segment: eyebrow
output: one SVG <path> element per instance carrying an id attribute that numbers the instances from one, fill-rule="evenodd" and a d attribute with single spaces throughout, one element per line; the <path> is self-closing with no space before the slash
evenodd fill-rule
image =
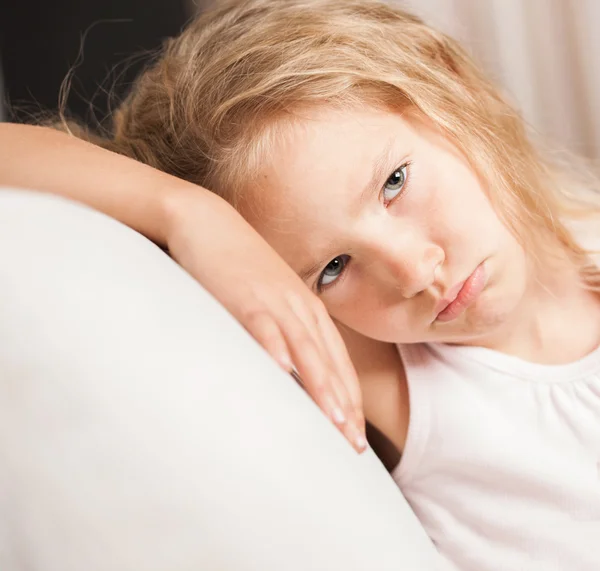
<path id="1" fill-rule="evenodd" d="M 361 205 L 378 190 L 384 177 L 389 176 L 386 171 L 391 161 L 394 147 L 395 137 L 391 137 L 386 144 L 383 149 L 374 162 L 373 167 L 372 175 L 369 181 L 360 194 L 358 200 L 358 204 Z M 298 273 L 299 277 L 304 281 L 308 281 L 319 269 L 328 263 L 334 258 L 329 258 L 323 261 L 319 261 L 306 267 Z"/>
<path id="2" fill-rule="evenodd" d="M 384 178 L 389 177 L 391 173 L 387 173 L 386 169 L 390 168 L 391 159 L 395 141 L 395 137 L 391 137 L 386 144 L 383 149 L 374 162 L 372 176 L 370 180 L 361 193 L 359 197 L 359 204 L 363 204 L 367 199 L 370 196 L 378 190 Z"/>

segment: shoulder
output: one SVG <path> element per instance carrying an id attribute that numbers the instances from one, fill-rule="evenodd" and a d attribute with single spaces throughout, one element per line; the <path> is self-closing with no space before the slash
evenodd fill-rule
<path id="1" fill-rule="evenodd" d="M 398 349 L 395 344 L 381 342 L 364 336 L 340 324 L 336 324 L 345 342 L 352 361 L 358 374 L 362 392 L 365 417 L 374 428 L 368 436 L 380 439 L 384 436 L 399 453 L 403 450 L 408 429 L 409 417 L 409 407 L 408 390 L 405 372 Z M 370 442 L 376 453 L 376 446 Z"/>

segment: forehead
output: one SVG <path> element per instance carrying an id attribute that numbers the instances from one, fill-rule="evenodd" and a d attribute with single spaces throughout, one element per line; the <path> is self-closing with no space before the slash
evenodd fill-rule
<path id="1" fill-rule="evenodd" d="M 252 186 L 245 194 L 243 209 L 254 212 L 257 224 L 283 222 L 288 225 L 291 217 L 301 224 L 305 218 L 315 221 L 320 211 L 315 209 L 350 196 L 352 190 L 358 190 L 359 194 L 372 176 L 372 170 L 383 152 L 398 154 L 409 148 L 414 141 L 415 135 L 410 123 L 401 114 L 370 108 L 344 110 L 332 108 L 318 108 L 295 112 L 293 118 L 277 123 L 268 145 L 268 150 Z"/>

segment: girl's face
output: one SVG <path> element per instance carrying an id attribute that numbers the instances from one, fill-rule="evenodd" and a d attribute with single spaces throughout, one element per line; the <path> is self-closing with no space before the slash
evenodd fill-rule
<path id="1" fill-rule="evenodd" d="M 522 247 L 498 218 L 481 183 L 462 155 L 432 126 L 398 114 L 371 109 L 349 112 L 321 108 L 297 120 L 271 154 L 272 159 L 261 173 L 258 187 L 251 190 L 244 215 L 321 299 L 334 319 L 369 337 L 393 343 L 483 341 L 517 318 L 528 290 L 527 259 Z"/>

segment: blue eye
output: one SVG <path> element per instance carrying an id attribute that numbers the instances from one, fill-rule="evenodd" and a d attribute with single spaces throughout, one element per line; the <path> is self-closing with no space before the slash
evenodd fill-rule
<path id="1" fill-rule="evenodd" d="M 329 262 L 321 274 L 318 281 L 318 288 L 330 285 L 338 279 L 343 272 L 350 259 L 350 255 L 340 255 Z"/>
<path id="2" fill-rule="evenodd" d="M 384 203 L 388 204 L 401 193 L 405 185 L 407 178 L 407 174 L 408 164 L 404 164 L 393 172 L 387 180 L 384 186 L 383 195 Z"/>

